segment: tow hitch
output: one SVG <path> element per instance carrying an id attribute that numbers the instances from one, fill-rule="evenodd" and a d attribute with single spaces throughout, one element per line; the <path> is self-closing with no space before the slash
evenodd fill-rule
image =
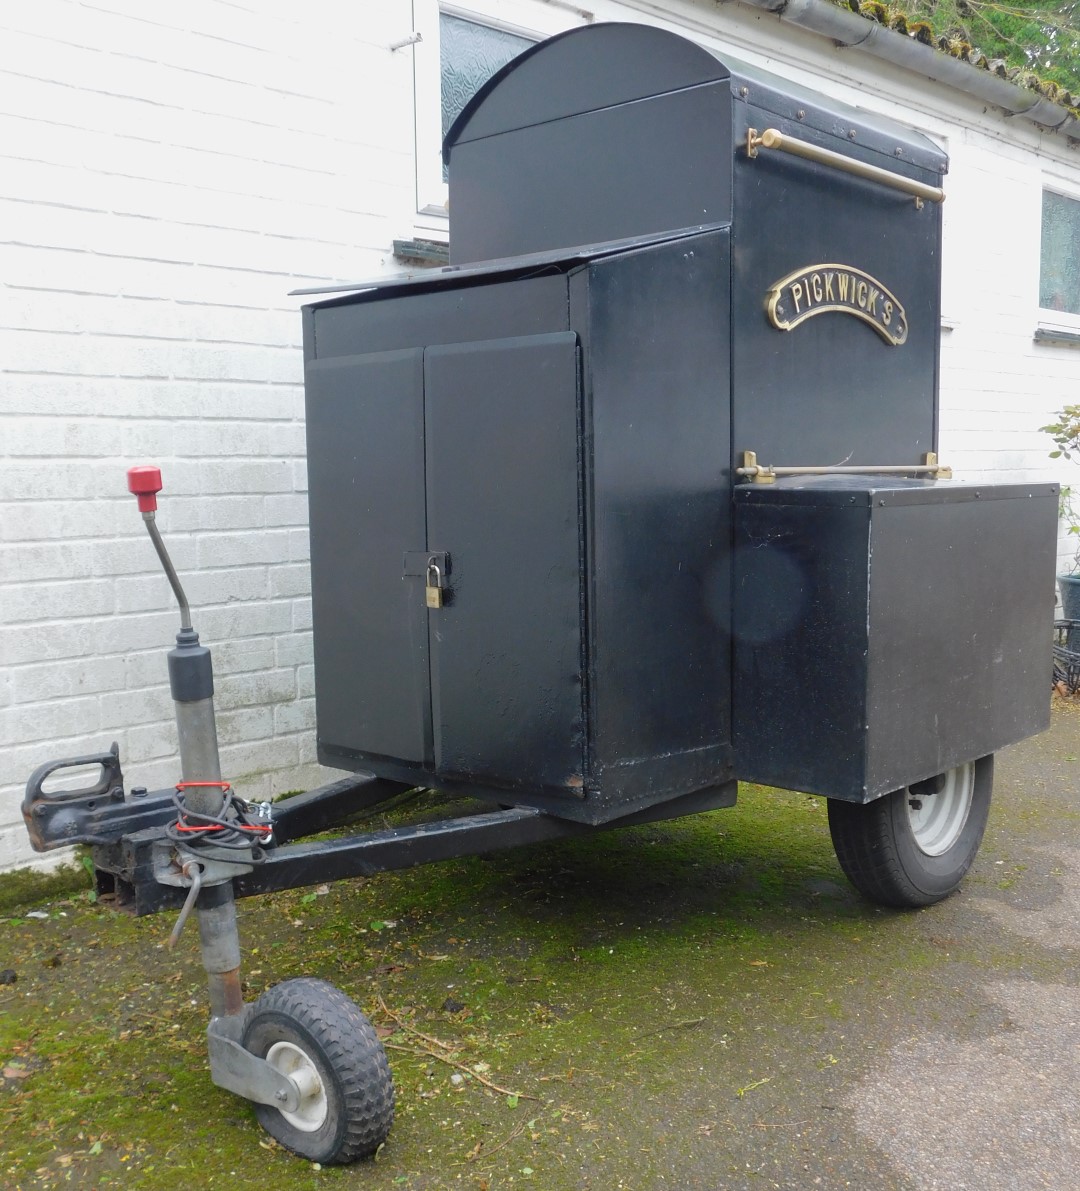
<path id="1" fill-rule="evenodd" d="M 207 1036 L 211 1078 L 216 1084 L 254 1102 L 261 1124 L 282 1143 L 316 1162 L 344 1162 L 371 1152 L 385 1139 L 393 1118 L 393 1087 L 385 1054 L 368 1020 L 345 994 L 322 981 L 294 979 L 272 988 L 250 1006 L 242 998 L 234 882 L 255 872 L 275 842 L 270 804 L 252 804 L 237 796 L 221 775 L 214 711 L 212 657 L 192 626 L 188 601 L 156 524 L 157 494 L 163 487 L 159 468 L 138 466 L 128 471 L 128 482 L 177 601 L 182 623 L 167 661 L 178 732 L 182 780 L 171 790 L 125 789 L 117 744 L 104 753 L 47 762 L 31 775 L 21 809 L 34 847 L 42 851 L 77 843 L 93 845 L 99 892 L 120 906 L 142 914 L 183 903 L 168 945 L 174 946 L 187 919 L 194 912 L 211 1005 Z M 47 790 L 71 771 L 97 766 L 99 771 L 82 787 Z M 309 797 L 306 809 L 313 830 L 327 825 Z M 331 788 L 324 802 L 341 807 L 343 790 Z M 349 791 L 366 783 L 349 781 Z"/>

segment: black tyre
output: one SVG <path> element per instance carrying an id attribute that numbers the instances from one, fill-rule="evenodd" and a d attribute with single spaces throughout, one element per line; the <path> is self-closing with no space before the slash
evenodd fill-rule
<path id="1" fill-rule="evenodd" d="M 243 1039 L 246 1050 L 269 1062 L 298 1085 L 302 1101 L 294 1113 L 266 1105 L 255 1105 L 256 1116 L 264 1129 L 283 1145 L 303 1157 L 324 1164 L 347 1163 L 374 1152 L 387 1136 L 393 1120 L 394 1088 L 385 1053 L 368 1019 L 344 993 L 323 980 L 303 978 L 288 980 L 265 991 L 252 1006 Z"/>
<path id="2" fill-rule="evenodd" d="M 883 905 L 901 908 L 925 906 L 941 900 L 956 890 L 977 854 L 988 818 L 993 784 L 993 756 L 958 766 L 940 776 L 894 792 L 867 804 L 855 804 L 832 798 L 828 803 L 829 826 L 838 861 L 849 880 L 866 898 Z"/>

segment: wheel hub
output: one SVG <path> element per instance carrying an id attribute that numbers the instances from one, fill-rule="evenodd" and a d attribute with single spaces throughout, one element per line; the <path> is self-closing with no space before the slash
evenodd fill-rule
<path id="1" fill-rule="evenodd" d="M 966 823 L 973 799 L 975 779 L 975 765 L 971 762 L 958 766 L 937 777 L 910 787 L 907 802 L 909 820 L 916 843 L 922 852 L 931 856 L 943 855 L 956 843 Z"/>
<path id="2" fill-rule="evenodd" d="M 296 1128 L 305 1132 L 313 1132 L 319 1129 L 326 1120 L 328 1111 L 328 1100 L 320 1073 L 311 1058 L 299 1047 L 289 1041 L 280 1041 L 271 1046 L 265 1057 L 266 1061 L 295 1085 L 299 1094 L 299 1106 L 294 1112 L 279 1110 L 283 1118 Z"/>

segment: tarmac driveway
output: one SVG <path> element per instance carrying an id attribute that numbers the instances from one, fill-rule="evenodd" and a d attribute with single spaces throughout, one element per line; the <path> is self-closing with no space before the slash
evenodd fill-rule
<path id="1" fill-rule="evenodd" d="M 1006 751 L 999 759 L 996 779 L 997 825 L 981 863 L 1022 872 L 1024 879 L 992 894 L 967 890 L 937 911 L 943 929 L 967 932 L 991 946 L 1014 943 L 1029 950 L 1029 962 L 1013 978 L 997 979 L 984 972 L 965 985 L 959 972 L 955 1000 L 981 1024 L 974 1030 L 957 1021 L 955 1010 L 891 1046 L 877 1068 L 844 1095 L 859 1133 L 879 1149 L 917 1191 L 981 1189 L 1080 1188 L 1080 1002 L 1080 822 L 1080 707 L 1061 707 L 1050 732 Z"/>

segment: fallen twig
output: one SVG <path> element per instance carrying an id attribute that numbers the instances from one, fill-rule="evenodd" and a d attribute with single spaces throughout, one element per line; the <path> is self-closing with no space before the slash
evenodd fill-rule
<path id="1" fill-rule="evenodd" d="M 452 1046 L 422 1032 L 409 1024 L 388 1007 L 380 994 L 378 999 L 381 1010 L 406 1032 L 448 1053 L 443 1054 L 429 1047 L 415 1048 L 384 1041 L 384 1047 L 403 1051 L 419 1056 L 426 1055 L 452 1066 L 468 1074 L 490 1089 L 504 1095 L 538 1101 L 539 1097 L 517 1092 L 500 1087 L 466 1064 L 449 1057 L 461 1048 Z"/>
<path id="2" fill-rule="evenodd" d="M 465 1157 L 465 1162 L 477 1162 L 488 1158 L 503 1148 L 522 1134 L 527 1124 L 527 1120 L 523 1119 L 502 1142 L 485 1152 L 480 1147 Z M 464 1163 L 457 1163 L 454 1165 L 461 1165 Z"/>
<path id="3" fill-rule="evenodd" d="M 459 1046 L 448 1044 L 432 1036 L 425 1034 L 409 1024 L 403 1018 L 388 1007 L 380 994 L 378 999 L 381 1010 L 402 1029 L 428 1043 L 441 1048 L 451 1053 L 460 1050 Z"/>
<path id="4" fill-rule="evenodd" d="M 575 1075 L 580 1074 L 596 1076 L 597 1072 L 590 1069 L 571 1067 L 565 1073 L 546 1075 L 538 1077 L 540 1082 L 564 1081 L 569 1082 L 573 1082 Z"/>
<path id="5" fill-rule="evenodd" d="M 503 1095 L 536 1101 L 540 1101 L 539 1097 L 504 1088 L 494 1083 L 464 1063 L 458 1061 L 429 1048 L 416 1048 L 384 1041 L 384 1047 L 401 1051 L 420 1057 L 426 1056 L 434 1058 L 467 1074 L 492 1090 Z"/>
<path id="6" fill-rule="evenodd" d="M 704 1023 L 707 1019 L 704 1016 L 692 1019 L 687 1019 L 665 1024 L 650 1030 L 643 1031 L 639 1033 L 639 1037 L 645 1037 L 663 1032 L 669 1030 L 690 1028 Z"/>

